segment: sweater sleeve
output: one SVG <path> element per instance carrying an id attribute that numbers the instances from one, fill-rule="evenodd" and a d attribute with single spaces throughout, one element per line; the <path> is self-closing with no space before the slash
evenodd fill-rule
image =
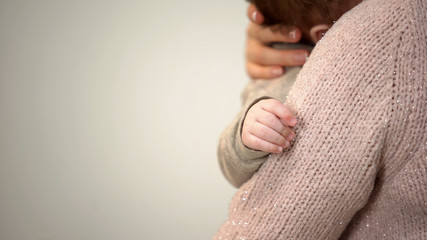
<path id="1" fill-rule="evenodd" d="M 250 178 L 257 171 L 259 167 L 267 158 L 269 153 L 250 149 L 244 145 L 241 139 L 241 129 L 247 112 L 254 104 L 263 99 L 274 98 L 284 102 L 289 91 L 301 67 L 288 68 L 285 75 L 279 78 L 272 80 L 253 80 L 248 83 L 242 94 L 242 108 L 235 118 L 220 135 L 217 153 L 219 164 L 222 172 L 228 181 L 235 187 L 239 187 Z"/>
<path id="2" fill-rule="evenodd" d="M 303 87 L 331 90 L 322 94 L 314 92 L 303 99 L 296 97 L 290 101 L 298 110 L 298 126 L 295 130 L 296 140 L 289 150 L 279 155 L 272 155 L 252 178 L 242 186 L 234 197 L 230 206 L 230 215 L 223 232 L 236 234 L 234 239 L 278 239 L 282 236 L 286 239 L 337 239 L 350 221 L 355 213 L 365 205 L 374 187 L 377 172 L 380 166 L 381 151 L 385 135 L 384 124 L 386 120 L 388 99 L 382 95 L 374 94 L 375 90 L 386 91 L 384 87 L 370 85 L 365 93 L 350 84 L 334 82 L 337 86 L 325 85 L 327 81 L 317 81 L 314 85 L 308 84 Z M 234 226 L 240 222 L 247 225 L 239 229 Z M 298 88 L 298 96 L 304 96 L 303 90 Z M 368 92 L 373 94 L 368 102 Z M 354 78 L 354 81 L 364 81 L 359 78 Z"/>
<path id="3" fill-rule="evenodd" d="M 404 71 L 401 75 L 408 75 L 411 71 L 397 68 L 397 59 L 401 60 L 398 54 L 402 46 L 412 46 L 411 41 L 419 41 L 414 38 L 398 36 L 408 27 L 409 19 L 404 13 L 405 9 L 404 3 L 396 1 L 369 6 L 376 1 L 367 1 L 362 3 L 335 25 L 313 52 L 309 60 L 301 71 L 291 91 L 288 101 L 298 112 L 299 124 L 296 130 L 296 141 L 290 149 L 281 154 L 271 155 L 254 176 L 240 188 L 231 202 L 228 221 L 223 224 L 215 239 L 221 239 L 224 235 L 231 239 L 338 239 L 355 214 L 364 207 L 372 195 L 378 174 L 382 168 L 385 145 L 391 145 L 400 140 L 388 138 L 390 118 L 403 119 L 394 115 L 403 113 L 394 111 L 391 104 L 401 92 L 392 89 L 398 81 L 398 87 L 403 79 L 395 79 L 396 70 Z M 413 141 L 407 144 L 418 144 Z"/>

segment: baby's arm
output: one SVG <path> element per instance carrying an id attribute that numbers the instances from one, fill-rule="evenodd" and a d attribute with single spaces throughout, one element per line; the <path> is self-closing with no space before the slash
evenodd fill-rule
<path id="1" fill-rule="evenodd" d="M 247 54 L 246 58 L 248 74 L 255 80 L 250 81 L 242 95 L 242 99 L 243 105 L 241 110 L 234 119 L 221 134 L 218 147 L 218 159 L 221 170 L 227 180 L 236 187 L 240 187 L 245 182 L 255 173 L 263 162 L 267 159 L 270 152 L 276 152 L 275 150 L 261 149 L 268 151 L 260 151 L 249 148 L 242 142 L 242 129 L 248 109 L 266 96 L 284 102 L 289 91 L 301 67 L 287 67 L 283 76 L 283 66 L 291 66 L 300 65 L 304 63 L 291 60 L 298 55 L 306 57 L 308 52 L 313 47 L 300 44 L 284 44 L 298 42 L 301 37 L 300 31 L 296 29 L 288 34 L 273 31 L 260 25 L 263 20 L 262 14 L 257 11 L 253 5 L 250 5 L 248 9 L 248 16 L 251 21 L 248 27 L 247 34 Z M 274 42 L 285 42 L 281 45 L 275 44 L 273 49 L 270 44 Z M 280 60 L 277 62 L 267 62 L 272 59 Z M 280 74 L 270 74 L 275 72 L 279 69 Z M 272 79 L 270 80 L 257 80 L 259 79 Z M 280 78 L 272 78 L 282 75 Z M 253 146 L 249 143 L 255 149 L 260 149 Z"/>
<path id="2" fill-rule="evenodd" d="M 251 108 L 259 102 L 272 98 L 277 99 L 280 103 L 285 101 L 288 92 L 291 87 L 296 76 L 300 68 L 292 68 L 287 71 L 283 77 L 272 80 L 251 80 L 246 87 L 242 95 L 242 101 L 243 105 L 240 111 L 235 118 L 226 128 L 221 134 L 218 146 L 218 159 L 221 170 L 226 179 L 235 187 L 239 187 L 250 178 L 257 171 L 259 167 L 268 157 L 269 153 L 275 151 L 263 151 L 255 150 L 245 145 L 242 140 L 242 129 L 248 113 Z"/>
<path id="3" fill-rule="evenodd" d="M 289 107 L 286 106 L 281 102 L 275 99 L 263 99 L 252 106 L 247 113 L 243 124 L 242 133 L 242 141 L 244 145 L 252 149 L 272 153 L 281 153 L 285 147 L 286 148 L 291 144 L 289 143 L 295 136 L 295 134 L 290 127 L 294 127 L 297 121 Z"/>

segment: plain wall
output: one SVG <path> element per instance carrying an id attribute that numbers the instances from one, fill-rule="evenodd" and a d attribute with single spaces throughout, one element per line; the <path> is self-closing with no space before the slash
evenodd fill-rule
<path id="1" fill-rule="evenodd" d="M 65 1 L 57 0 L 0 0 L 0 240 L 48 240 L 177 239 L 190 240 L 210 239 L 226 218 L 229 203 L 235 190 L 222 176 L 215 156 L 219 134 L 234 117 L 240 107 L 240 92 L 248 80 L 244 68 L 244 47 L 246 21 L 246 1 L 217 0 L 213 1 L 185 0 L 181 1 L 117 0 L 104 1 L 88 0 Z"/>

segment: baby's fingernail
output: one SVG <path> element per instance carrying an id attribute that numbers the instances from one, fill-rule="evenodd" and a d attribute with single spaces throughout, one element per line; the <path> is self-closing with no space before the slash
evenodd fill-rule
<path id="1" fill-rule="evenodd" d="M 280 68 L 273 68 L 272 70 L 272 74 L 275 76 L 279 76 L 283 74 L 283 68 L 279 67 Z"/>
<path id="2" fill-rule="evenodd" d="M 284 146 L 286 149 L 289 145 L 289 142 L 287 141 L 285 141 Z"/>
<path id="3" fill-rule="evenodd" d="M 297 119 L 293 117 L 291 119 L 290 117 L 290 122 L 293 126 L 294 125 L 297 123 Z"/>
<path id="4" fill-rule="evenodd" d="M 294 139 L 295 135 L 292 133 L 290 133 L 287 137 L 288 140 L 290 141 Z"/>

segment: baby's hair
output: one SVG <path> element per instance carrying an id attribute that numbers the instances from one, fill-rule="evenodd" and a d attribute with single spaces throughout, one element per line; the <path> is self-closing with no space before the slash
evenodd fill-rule
<path id="1" fill-rule="evenodd" d="M 265 21 L 264 21 L 263 25 L 270 26 L 278 24 L 285 26 L 295 26 L 304 29 L 309 29 L 313 26 L 319 23 L 320 18 L 324 24 L 331 24 L 339 18 L 344 12 L 339 10 L 339 4 L 346 4 L 346 0 L 248 0 L 248 2 L 253 3 L 264 16 Z"/>

